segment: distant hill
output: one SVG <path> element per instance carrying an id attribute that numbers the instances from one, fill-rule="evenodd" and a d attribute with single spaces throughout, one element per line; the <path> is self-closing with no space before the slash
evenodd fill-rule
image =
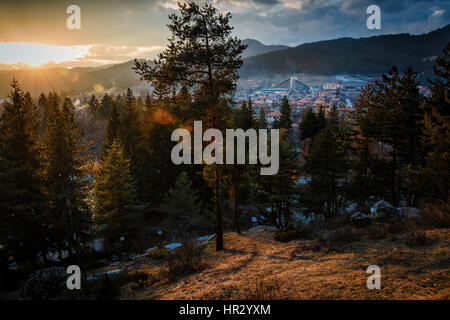
<path id="1" fill-rule="evenodd" d="M 134 61 L 127 62 L 106 67 L 90 68 L 78 68 L 68 69 L 62 68 L 40 69 L 6 70 L 0 70 L 0 97 L 4 96 L 9 89 L 9 85 L 14 76 L 18 81 L 22 88 L 35 96 L 42 92 L 48 92 L 55 89 L 58 92 L 63 91 L 67 93 L 74 93 L 82 91 L 93 91 L 95 85 L 100 84 L 106 89 L 114 87 L 119 90 L 123 90 L 130 86 L 142 84 L 139 79 L 139 77 L 132 69 Z"/>
<path id="2" fill-rule="evenodd" d="M 243 58 L 248 58 L 246 57 L 254 56 L 259 54 L 263 54 L 274 51 L 286 49 L 290 48 L 289 46 L 279 45 L 265 45 L 258 41 L 253 39 L 244 39 L 241 43 L 249 46 L 247 48 L 242 55 Z"/>
<path id="3" fill-rule="evenodd" d="M 347 38 L 303 44 L 293 48 L 274 45 L 267 46 L 255 40 L 246 39 L 242 42 L 249 45 L 244 54 L 245 58 L 240 74 L 243 79 L 270 78 L 277 76 L 288 76 L 298 73 L 305 73 L 313 75 L 334 75 L 338 74 L 359 75 L 379 75 L 395 65 L 402 69 L 409 65 L 413 66 L 416 71 L 421 73 L 421 81 L 432 76 L 434 58 L 439 55 L 450 40 L 450 25 L 423 35 L 400 34 L 396 35 L 385 35 L 359 39 Z M 23 88 L 35 96 L 42 92 L 53 90 L 69 93 L 84 91 L 93 91 L 95 85 L 101 84 L 105 89 L 114 87 L 120 90 L 141 84 L 139 77 L 132 69 L 133 61 L 95 68 L 82 68 L 66 69 L 62 68 L 15 70 L 0 70 L 0 100 L 8 91 L 11 80 L 15 77 Z"/>
<path id="4" fill-rule="evenodd" d="M 293 48 L 275 51 L 246 58 L 240 72 L 242 78 L 246 79 L 268 77 L 279 75 L 285 76 L 300 73 L 304 73 L 320 75 L 351 74 L 377 75 L 388 70 L 392 65 L 396 65 L 402 69 L 409 65 L 413 66 L 416 71 L 431 75 L 435 57 L 442 54 L 443 49 L 450 40 L 450 25 L 422 35 L 399 34 L 395 35 L 384 35 L 358 39 L 347 38 L 303 44 Z"/>

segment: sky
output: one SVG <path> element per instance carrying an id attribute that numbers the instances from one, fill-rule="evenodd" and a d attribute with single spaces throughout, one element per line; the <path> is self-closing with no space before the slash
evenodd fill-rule
<path id="1" fill-rule="evenodd" d="M 90 67 L 127 61 L 136 58 L 154 58 L 158 52 L 164 49 L 169 33 L 167 27 L 169 14 L 176 12 L 177 5 L 176 0 L 43 0 L 0 0 L 0 69 L 39 67 Z M 382 34 L 403 33 L 422 34 L 444 26 L 450 23 L 450 0 L 205 0 L 215 5 L 222 12 L 231 12 L 235 35 L 242 39 L 251 38 L 266 44 L 281 44 L 294 46 L 304 43 L 346 37 L 364 37 Z M 377 4 L 381 10 L 381 30 L 369 30 L 366 26 L 367 6 Z M 66 11 L 67 7 L 74 4 L 79 5 L 81 12 L 81 30 L 71 30 L 66 27 L 66 21 L 70 15 Z M 206 1 L 199 0 L 198 4 Z"/>

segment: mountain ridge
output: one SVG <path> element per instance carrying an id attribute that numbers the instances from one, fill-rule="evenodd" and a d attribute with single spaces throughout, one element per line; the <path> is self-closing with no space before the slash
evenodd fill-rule
<path id="1" fill-rule="evenodd" d="M 409 65 L 413 66 L 416 71 L 431 74 L 433 63 L 432 59 L 426 59 L 431 57 L 441 55 L 443 50 L 450 39 L 450 25 L 431 31 L 431 32 L 419 35 L 411 35 L 407 33 L 398 34 L 380 35 L 362 38 L 354 38 L 346 37 L 303 44 L 290 48 L 271 52 L 250 57 L 244 59 L 244 64 L 240 71 L 240 75 L 244 79 L 281 75 L 289 75 L 301 73 L 324 75 L 330 75 L 343 73 L 352 74 L 379 74 L 386 71 L 393 65 L 397 65 L 401 69 Z"/>

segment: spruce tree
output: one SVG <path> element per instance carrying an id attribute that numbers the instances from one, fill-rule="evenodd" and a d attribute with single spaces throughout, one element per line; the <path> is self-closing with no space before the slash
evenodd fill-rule
<path id="1" fill-rule="evenodd" d="M 280 111 L 281 115 L 279 120 L 279 124 L 278 124 L 280 129 L 283 128 L 287 130 L 291 130 L 292 121 L 291 118 L 291 109 L 289 103 L 289 102 L 286 96 L 284 96 L 282 102 Z"/>
<path id="2" fill-rule="evenodd" d="M 46 252 L 45 231 L 45 220 L 42 214 L 42 197 L 40 189 L 41 183 L 38 175 L 40 166 L 37 133 L 39 125 L 39 116 L 35 106 L 26 96 L 15 79 L 11 84 L 11 89 L 3 105 L 4 109 L 0 119 L 0 187 L 1 191 L 0 204 L 1 241 L 6 244 L 13 254 L 15 259 L 20 262 L 29 263 L 34 266 L 36 262 L 36 254 L 41 251 L 45 256 Z"/>
<path id="3" fill-rule="evenodd" d="M 450 88 L 450 41 L 444 50 L 443 55 L 436 59 L 436 64 L 434 68 L 435 79 L 432 81 L 430 81 L 430 88 L 431 96 L 427 104 L 428 108 L 428 112 L 431 113 L 431 109 L 434 108 L 440 115 L 445 117 L 450 115 L 450 94 L 449 96 Z"/>
<path id="4" fill-rule="evenodd" d="M 378 161 L 385 163 L 379 166 L 376 174 L 383 178 L 385 184 L 390 194 L 390 198 L 394 205 L 398 204 L 401 196 L 406 196 L 409 200 L 413 195 L 407 190 L 405 168 L 410 165 L 417 166 L 423 161 L 423 153 L 422 144 L 423 136 L 421 131 L 424 112 L 423 107 L 423 100 L 417 87 L 416 75 L 411 68 L 407 68 L 403 75 L 399 75 L 398 68 L 392 67 L 387 74 L 382 74 L 382 81 L 376 81 L 364 87 L 361 94 L 355 104 L 356 108 L 356 122 L 365 137 L 374 139 L 379 144 Z"/>
<path id="5" fill-rule="evenodd" d="M 137 236 L 133 233 L 137 228 L 139 221 L 136 216 L 136 192 L 135 181 L 131 169 L 131 162 L 123 146 L 118 140 L 114 140 L 111 145 L 107 150 L 105 159 L 101 161 L 100 168 L 96 175 L 96 180 L 94 188 L 94 211 L 96 224 L 100 233 L 104 235 L 106 249 L 110 249 L 115 244 L 119 241 L 122 236 L 128 239 Z"/>
<path id="6" fill-rule="evenodd" d="M 120 116 L 118 112 L 116 102 L 112 102 L 112 106 L 109 119 L 107 125 L 102 147 L 102 155 L 104 156 L 106 152 L 106 151 L 111 145 L 114 140 L 119 139 L 120 129 L 121 127 Z"/>
<path id="7" fill-rule="evenodd" d="M 260 107 L 259 111 L 258 122 L 258 128 L 261 129 L 266 129 L 268 128 L 268 124 L 267 123 L 265 111 L 263 107 Z"/>
<path id="8" fill-rule="evenodd" d="M 60 250 L 67 250 L 70 256 L 74 255 L 78 260 L 81 248 L 81 243 L 87 240 L 90 218 L 89 210 L 85 201 L 89 182 L 87 170 L 90 158 L 89 151 L 92 143 L 83 141 L 80 127 L 75 118 L 75 110 L 70 98 L 66 98 L 62 101 L 62 105 L 56 104 L 60 100 L 56 93 L 52 93 L 52 103 L 49 109 L 47 124 L 42 146 L 41 156 L 43 164 L 42 168 L 43 192 L 45 199 L 45 209 L 47 218 L 51 223 L 48 236 L 53 242 L 54 246 Z"/>
<path id="9" fill-rule="evenodd" d="M 166 214 L 167 223 L 169 227 L 187 230 L 197 229 L 196 222 L 201 206 L 197 192 L 193 189 L 192 184 L 186 172 L 183 172 L 176 178 L 174 187 L 169 189 L 169 190 L 164 196 L 162 207 L 163 210 Z"/>

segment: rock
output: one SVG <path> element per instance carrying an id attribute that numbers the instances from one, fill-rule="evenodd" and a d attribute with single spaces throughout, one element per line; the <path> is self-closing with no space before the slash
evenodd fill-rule
<path id="1" fill-rule="evenodd" d="M 52 267 L 50 268 L 42 269 L 38 270 L 31 274 L 29 278 L 24 285 L 21 290 L 21 297 L 24 299 L 45 300 L 58 295 L 60 291 L 64 288 L 65 284 L 66 275 L 66 271 L 64 267 Z"/>
<path id="2" fill-rule="evenodd" d="M 419 217 L 420 213 L 418 208 L 412 207 L 402 207 L 397 209 L 400 211 L 400 215 L 405 218 L 415 218 Z"/>
<path id="3" fill-rule="evenodd" d="M 357 212 L 351 216 L 350 221 L 351 224 L 356 226 L 361 227 L 366 226 L 372 224 L 373 220 L 373 219 L 372 215 L 368 214 L 366 214 L 359 212 Z"/>
<path id="4" fill-rule="evenodd" d="M 371 212 L 373 212 L 375 220 L 392 220 L 400 218 L 400 210 L 389 203 L 383 200 L 381 200 L 377 202 L 371 207 Z"/>

